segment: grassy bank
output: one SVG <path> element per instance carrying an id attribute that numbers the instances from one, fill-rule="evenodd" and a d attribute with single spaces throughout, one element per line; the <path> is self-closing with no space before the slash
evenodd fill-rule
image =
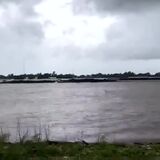
<path id="1" fill-rule="evenodd" d="M 85 160 L 152 160 L 156 160 L 160 159 L 160 146 L 159 144 L 153 145 L 127 145 L 129 146 L 118 145 L 103 143 L 92 144 L 76 143 L 58 143 L 36 142 L 37 143 L 30 142 L 25 142 L 24 144 L 18 143 L 10 144 L 12 143 L 0 143 L 0 160 L 26 160 L 30 159 L 35 160 Z"/>
<path id="2" fill-rule="evenodd" d="M 79 140 L 82 142 L 69 143 L 65 143 L 55 142 L 50 140 L 50 130 L 49 126 L 47 127 L 38 127 L 38 129 L 34 128 L 34 131 L 30 132 L 28 129 L 24 130 L 22 128 L 19 120 L 17 123 L 17 139 L 14 143 L 10 143 L 10 134 L 5 132 L 4 132 L 2 128 L 0 130 L 0 160 L 160 160 L 160 144 L 147 144 L 141 145 L 143 144 L 126 145 L 110 144 L 106 143 L 106 137 L 102 136 L 98 137 L 98 143 L 93 144 L 89 144 L 82 140 Z"/>

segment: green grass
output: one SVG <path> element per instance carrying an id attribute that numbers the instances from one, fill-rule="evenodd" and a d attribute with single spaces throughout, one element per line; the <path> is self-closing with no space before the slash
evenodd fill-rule
<path id="1" fill-rule="evenodd" d="M 98 140 L 99 143 L 92 144 L 82 143 L 57 143 L 49 141 L 50 139 L 49 127 L 43 128 L 45 135 L 43 140 L 42 137 L 42 130 L 40 126 L 38 131 L 35 129 L 34 135 L 29 134 L 29 131 L 22 132 L 20 123 L 18 123 L 17 131 L 18 141 L 17 143 L 10 143 L 10 134 L 3 132 L 3 129 L 0 129 L 0 160 L 160 160 L 160 144 L 140 145 L 125 145 L 111 144 L 105 143 L 105 137 L 99 137 Z"/>
<path id="2" fill-rule="evenodd" d="M 160 160 L 160 145 L 133 145 L 123 146 L 111 144 L 104 143 L 98 144 L 92 144 L 86 145 L 79 143 L 61 143 L 53 144 L 49 145 L 48 143 L 44 142 L 39 142 L 35 143 L 31 142 L 27 142 L 23 144 L 17 143 L 13 144 L 9 143 L 0 143 L 0 160 L 155 160 Z"/>

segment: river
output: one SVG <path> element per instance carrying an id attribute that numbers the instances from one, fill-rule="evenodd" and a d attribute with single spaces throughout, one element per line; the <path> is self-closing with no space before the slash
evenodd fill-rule
<path id="1" fill-rule="evenodd" d="M 14 131 L 17 127 L 17 121 L 20 121 L 23 128 L 32 128 L 40 126 L 48 126 L 51 139 L 59 141 L 75 141 L 83 139 L 88 142 L 94 142 L 105 137 L 110 142 L 154 142 L 160 141 L 160 81 L 133 81 L 127 82 L 96 83 L 64 83 L 24 84 L 0 84 L 0 127 L 8 131 Z"/>

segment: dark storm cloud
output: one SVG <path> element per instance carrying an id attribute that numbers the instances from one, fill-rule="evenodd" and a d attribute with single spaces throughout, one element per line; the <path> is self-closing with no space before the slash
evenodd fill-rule
<path id="1" fill-rule="evenodd" d="M 158 0 L 73 0 L 74 2 L 74 10 L 76 13 L 85 11 L 86 10 L 90 10 L 90 12 L 93 8 L 91 7 L 95 7 L 96 10 L 101 12 L 118 13 L 135 12 L 143 12 L 145 10 L 147 11 L 148 9 L 153 8 L 159 7 L 160 3 L 160 1 Z"/>
<path id="2" fill-rule="evenodd" d="M 137 60 L 141 60 L 160 59 L 160 29 L 159 31 L 160 25 L 159 21 L 160 17 L 160 0 L 74 0 L 73 6 L 75 14 L 89 14 L 91 13 L 98 16 L 106 16 L 113 15 L 119 19 L 118 23 L 112 25 L 106 33 L 106 42 L 98 46 L 96 50 L 91 52 L 97 57 L 95 58 L 114 59 Z"/>

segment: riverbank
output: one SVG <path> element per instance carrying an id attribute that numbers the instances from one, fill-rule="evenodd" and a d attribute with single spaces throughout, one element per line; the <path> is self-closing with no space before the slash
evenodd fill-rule
<path id="1" fill-rule="evenodd" d="M 13 84 L 17 83 L 15 84 L 22 83 L 96 83 L 111 82 L 115 82 L 132 81 L 160 81 L 160 77 L 132 77 L 128 78 L 79 78 L 63 79 L 10 79 L 0 80 L 0 84 Z"/>
<path id="2" fill-rule="evenodd" d="M 8 84 L 21 83 L 90 83 L 95 82 L 93 83 L 100 82 L 115 82 L 118 80 L 114 79 L 98 78 L 76 78 L 74 79 L 29 79 L 31 80 L 27 79 L 22 79 L 16 80 L 18 79 L 4 80 L 0 81 L 0 83 L 5 83 L 3 84 L 10 83 Z"/>
<path id="3" fill-rule="evenodd" d="M 160 159 L 160 146 L 159 144 L 145 145 L 121 145 L 115 144 L 99 143 L 95 144 L 75 143 L 59 143 L 39 142 L 35 143 L 31 142 L 25 142 L 24 144 L 18 143 L 10 144 L 12 143 L 0 143 L 0 159 L 3 160 L 26 160 L 30 159 L 35 160 L 152 160 L 156 159 L 156 160 Z"/>

